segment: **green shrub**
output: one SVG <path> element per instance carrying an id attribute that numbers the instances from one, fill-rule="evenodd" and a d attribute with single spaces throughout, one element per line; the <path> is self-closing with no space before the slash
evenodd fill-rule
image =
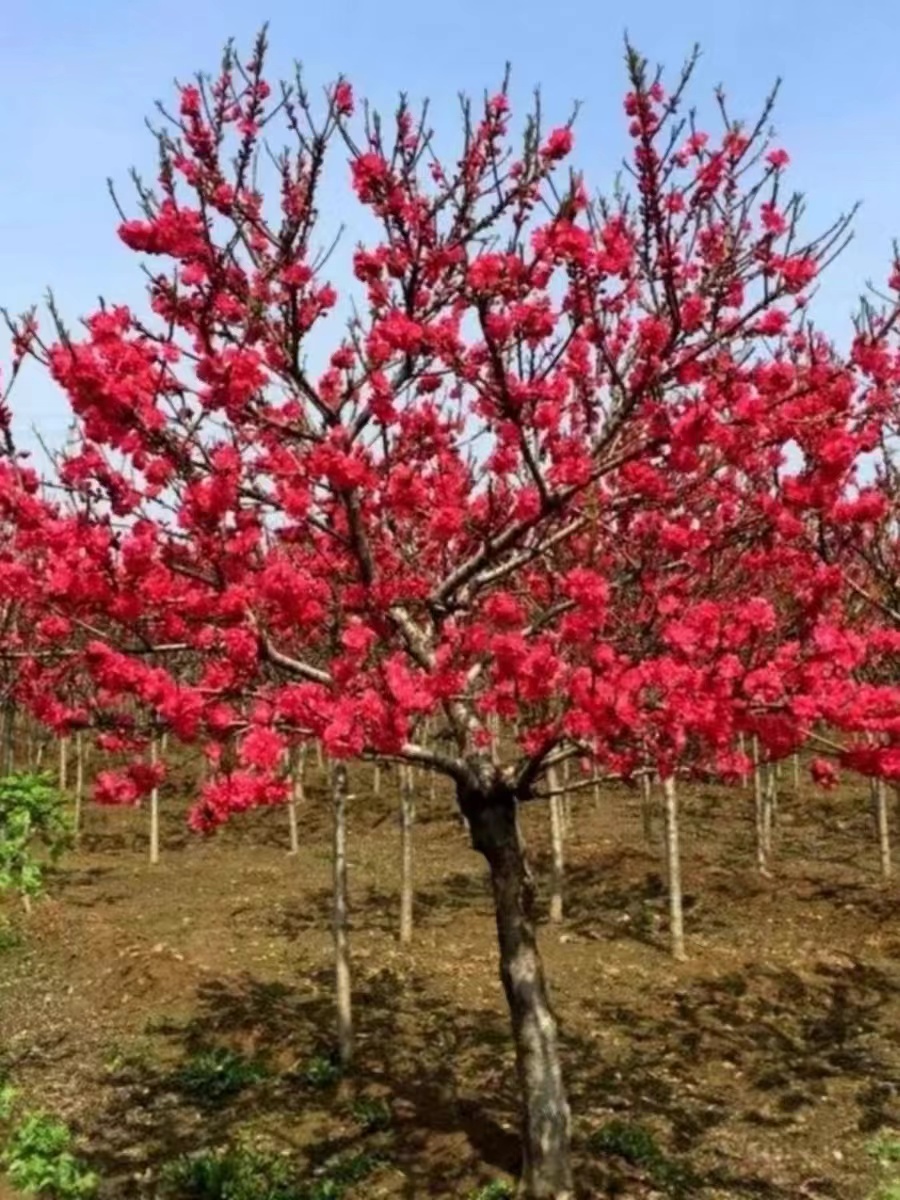
<path id="1" fill-rule="evenodd" d="M 312 1181 L 298 1181 L 288 1160 L 282 1156 L 265 1153 L 247 1148 L 233 1148 L 221 1151 L 200 1154 L 181 1159 L 165 1171 L 163 1182 L 167 1195 L 186 1200 L 339 1200 L 350 1187 L 366 1178 L 381 1162 L 380 1157 L 365 1152 L 337 1157 L 325 1163 Z"/>
<path id="2" fill-rule="evenodd" d="M 175 1074 L 176 1086 L 196 1100 L 208 1103 L 217 1103 L 236 1095 L 248 1087 L 264 1079 L 268 1073 L 263 1065 L 223 1046 L 200 1051 L 188 1059 Z"/>
<path id="3" fill-rule="evenodd" d="M 98 1178 L 71 1150 L 72 1136 L 65 1123 L 42 1112 L 32 1112 L 27 1114 L 14 1126 L 0 1160 L 12 1185 L 20 1191 L 53 1200 L 87 1200 L 97 1194 Z"/>
<path id="4" fill-rule="evenodd" d="M 471 1200 L 510 1200 L 514 1195 L 514 1190 L 511 1184 L 502 1180 L 494 1180 L 489 1183 L 472 1194 Z"/>
<path id="5" fill-rule="evenodd" d="M 322 1054 L 312 1058 L 303 1073 L 304 1082 L 317 1089 L 325 1089 L 332 1086 L 338 1082 L 342 1075 L 341 1065 L 337 1057 L 333 1054 Z"/>
<path id="6" fill-rule="evenodd" d="M 34 854 L 40 846 L 53 862 L 70 842 L 71 832 L 62 797 L 47 776 L 22 773 L 0 779 L 0 891 L 11 891 L 21 896 L 27 903 L 43 891 L 43 869 Z"/>
<path id="7" fill-rule="evenodd" d="M 588 1138 L 588 1147 L 592 1152 L 605 1155 L 614 1155 L 645 1172 L 656 1187 L 670 1195 L 680 1197 L 694 1188 L 696 1182 L 688 1169 L 665 1155 L 650 1131 L 638 1123 L 616 1118 L 607 1123 Z"/>
<path id="8" fill-rule="evenodd" d="M 872 1195 L 871 1200 L 900 1200 L 900 1138 L 891 1134 L 881 1134 L 867 1145 L 867 1151 L 887 1177 Z"/>
<path id="9" fill-rule="evenodd" d="M 165 1170 L 163 1181 L 167 1194 L 192 1200 L 303 1200 L 302 1194 L 293 1181 L 289 1162 L 283 1157 L 243 1148 L 235 1148 L 217 1152 L 207 1152 L 180 1159 Z"/>
<path id="10" fill-rule="evenodd" d="M 382 1164 L 383 1160 L 379 1155 L 365 1152 L 340 1156 L 330 1160 L 324 1165 L 317 1179 L 305 1184 L 301 1192 L 302 1200 L 339 1200 L 349 1188 L 362 1181 Z"/>
<path id="11" fill-rule="evenodd" d="M 351 1115 L 364 1133 L 380 1132 L 389 1128 L 392 1121 L 392 1114 L 389 1106 L 383 1099 L 370 1097 L 360 1097 L 354 1101 L 351 1107 Z"/>

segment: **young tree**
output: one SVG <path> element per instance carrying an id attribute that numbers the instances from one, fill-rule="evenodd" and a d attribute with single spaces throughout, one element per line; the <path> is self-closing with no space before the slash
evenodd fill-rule
<path id="1" fill-rule="evenodd" d="M 445 163 L 422 115 L 401 102 L 391 127 L 367 110 L 360 124 L 350 83 L 338 80 L 319 114 L 299 79 L 273 92 L 264 77 L 265 37 L 247 62 L 229 49 L 219 76 L 184 86 L 158 137 L 160 169 L 153 188 L 138 181 L 139 218 L 121 217 L 120 238 L 148 264 L 150 317 L 104 303 L 77 338 L 56 321 L 54 340 L 41 337 L 32 317 L 15 326 L 17 355 L 40 359 L 69 398 L 79 433 L 58 471 L 72 504 L 53 506 L 10 446 L 0 473 L 0 513 L 15 531 L 13 552 L 0 565 L 1 596 L 20 590 L 41 618 L 21 647 L 23 686 L 55 728 L 72 719 L 51 681 L 80 672 L 108 713 L 144 705 L 176 737 L 226 751 L 190 817 L 203 830 L 252 805 L 286 802 L 289 782 L 279 770 L 288 744 L 321 742 L 332 764 L 337 813 L 344 818 L 347 758 L 368 754 L 440 772 L 451 780 L 473 844 L 490 866 L 503 987 L 509 1007 L 523 1102 L 523 1194 L 557 1200 L 573 1195 L 569 1114 L 554 1018 L 537 944 L 533 882 L 517 814 L 549 770 L 575 755 L 624 774 L 651 766 L 665 783 L 670 844 L 677 844 L 675 773 L 732 767 L 737 732 L 774 714 L 792 730 L 818 713 L 824 651 L 815 641 L 833 596 L 794 509 L 823 482 L 840 494 L 861 447 L 854 373 L 814 337 L 805 319 L 806 291 L 847 234 L 844 219 L 815 241 L 799 240 L 800 200 L 784 196 L 785 152 L 767 144 L 768 107 L 753 128 L 734 122 L 721 99 L 721 132 L 707 136 L 681 108 L 690 68 L 671 91 L 629 50 L 630 189 L 593 201 L 580 174 L 562 172 L 573 145 L 572 122 L 546 131 L 536 110 L 514 143 L 507 88 L 463 110 L 462 148 Z M 370 235 L 351 259 L 359 295 L 319 369 L 311 361 L 339 304 L 323 239 L 321 180 L 342 153 Z M 761 668 L 750 643 L 773 622 L 759 579 L 779 554 L 794 586 L 807 656 L 783 642 L 777 662 Z M 807 456 L 797 480 L 784 467 L 794 445 Z M 341 869 L 342 821 L 336 823 L 336 869 Z M 132 768 L 128 786 L 154 786 Z M 496 737 L 498 717 L 517 735 Z"/>

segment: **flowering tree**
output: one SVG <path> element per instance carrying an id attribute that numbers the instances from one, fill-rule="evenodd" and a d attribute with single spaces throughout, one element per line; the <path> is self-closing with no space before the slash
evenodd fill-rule
<path id="1" fill-rule="evenodd" d="M 264 77 L 264 38 L 246 63 L 229 49 L 220 75 L 184 87 L 158 136 L 160 169 L 153 189 L 138 181 L 139 217 L 122 216 L 119 237 L 148 264 L 150 317 L 104 303 L 76 338 L 61 325 L 45 340 L 31 317 L 15 325 L 16 355 L 39 358 L 69 399 L 79 435 L 58 469 L 71 505 L 55 507 L 11 445 L 0 473 L 1 513 L 17 532 L 0 565 L 0 587 L 34 612 L 21 646 L 23 689 L 57 728 L 71 720 L 60 676 L 83 679 L 112 724 L 139 703 L 182 740 L 236 749 L 205 787 L 190 819 L 203 830 L 250 806 L 285 801 L 288 784 L 278 770 L 288 743 L 315 736 L 337 762 L 365 754 L 424 766 L 451 778 L 475 848 L 491 868 L 503 984 L 512 1020 L 523 1106 L 523 1190 L 528 1197 L 571 1197 L 568 1111 L 551 1008 L 535 935 L 534 888 L 516 814 L 549 770 L 570 754 L 628 773 L 649 760 L 669 779 L 679 768 L 736 769 L 732 739 L 754 713 L 777 709 L 795 724 L 816 716 L 822 671 L 801 652 L 824 626 L 835 591 L 797 511 L 851 486 L 866 395 L 806 326 L 804 294 L 847 234 L 844 220 L 813 241 L 799 240 L 800 200 L 784 196 L 785 152 L 767 143 L 768 108 L 749 130 L 731 119 L 720 96 L 721 132 L 710 136 L 680 111 L 689 68 L 670 93 L 631 51 L 626 109 L 633 146 L 630 190 L 593 201 L 580 174 L 562 171 L 574 143 L 571 123 L 546 132 L 534 112 L 515 142 L 506 88 L 463 113 L 463 143 L 453 164 L 442 162 L 424 119 L 401 102 L 391 129 L 367 111 L 360 126 L 349 82 L 330 87 L 320 113 L 298 80 L 273 92 Z M 343 321 L 319 241 L 321 180 L 334 154 L 349 159 L 350 182 L 372 236 L 352 254 L 358 297 Z M 753 647 L 778 624 L 763 581 L 776 558 L 795 595 L 794 632 L 764 665 Z M 516 744 L 490 736 L 495 718 L 515 720 Z M 311 365 L 325 326 L 334 330 L 326 361 Z M 152 772 L 132 770 L 127 790 L 153 787 Z M 789 447 L 801 447 L 803 466 L 791 468 Z M 272 141 L 279 125 L 289 139 L 283 152 Z M 270 162 L 272 191 L 258 182 Z"/>

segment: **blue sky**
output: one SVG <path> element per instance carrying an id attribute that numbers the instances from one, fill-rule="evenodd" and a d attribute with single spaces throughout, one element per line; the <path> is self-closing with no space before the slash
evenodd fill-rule
<path id="1" fill-rule="evenodd" d="M 272 67 L 288 73 L 292 59 L 302 59 L 310 87 L 322 86 L 342 71 L 379 106 L 388 110 L 400 88 L 415 98 L 431 97 L 434 125 L 453 134 L 458 90 L 479 94 L 500 79 L 506 59 L 513 63 L 514 94 L 526 101 L 534 84 L 541 84 L 547 118 L 565 119 L 572 99 L 583 102 L 576 157 L 594 188 L 610 183 L 625 144 L 620 100 L 624 87 L 622 40 L 624 29 L 647 57 L 677 68 L 695 40 L 704 49 L 692 96 L 703 110 L 716 83 L 724 82 L 734 112 L 753 116 L 776 75 L 785 81 L 774 123 L 792 158 L 791 184 L 808 194 L 810 232 L 861 199 L 855 242 L 832 270 L 816 305 L 819 322 L 838 337 L 867 278 L 883 279 L 894 234 L 900 234 L 900 77 L 896 67 L 900 30 L 900 6 L 896 1 L 702 0 L 623 2 L 576 0 L 460 0 L 440 5 L 404 0 L 331 0 L 325 5 L 272 0 L 266 9 L 233 0 L 155 0 L 150 5 L 118 0 L 40 0 L 8 7 L 0 29 L 0 146 L 0 305 L 20 311 L 52 286 L 69 324 L 91 308 L 97 296 L 134 303 L 141 285 L 136 260 L 118 244 L 105 179 L 112 175 L 127 198 L 127 171 L 133 163 L 152 171 L 154 145 L 142 122 L 157 98 L 171 98 L 173 78 L 216 67 L 221 44 L 232 34 L 246 47 L 263 18 L 271 21 Z M 20 433 L 34 423 L 51 444 L 59 444 L 66 427 L 65 400 L 31 370 L 14 396 Z"/>

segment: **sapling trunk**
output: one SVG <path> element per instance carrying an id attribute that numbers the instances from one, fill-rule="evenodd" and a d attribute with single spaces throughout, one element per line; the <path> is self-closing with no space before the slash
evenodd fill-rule
<path id="1" fill-rule="evenodd" d="M 159 788 L 155 784 L 151 790 L 150 801 L 150 826 L 149 849 L 149 861 L 152 866 L 159 863 Z M 150 743 L 150 764 L 155 767 L 158 761 L 159 751 L 159 744 L 157 738 L 153 737 Z"/>
<path id="2" fill-rule="evenodd" d="M 305 747 L 293 746 L 289 752 L 290 794 L 288 805 L 289 835 L 289 855 L 294 856 L 299 855 L 299 838 L 298 811 L 304 797 L 304 779 Z"/>
<path id="3" fill-rule="evenodd" d="M 333 842 L 333 938 L 334 942 L 338 1053 L 341 1064 L 346 1068 L 352 1060 L 354 1046 L 348 916 L 346 837 L 346 812 L 348 797 L 348 778 L 346 764 L 337 761 L 333 766 L 332 789 Z"/>
<path id="4" fill-rule="evenodd" d="M 562 770 L 562 783 L 561 812 L 563 819 L 563 830 L 564 836 L 568 836 L 572 826 L 572 800 L 570 782 L 571 784 L 571 758 L 566 758 L 563 763 Z"/>
<path id="5" fill-rule="evenodd" d="M 884 879 L 889 879 L 892 875 L 892 862 L 886 782 L 880 778 L 873 781 L 875 788 L 875 805 L 876 821 L 880 854 L 881 872 Z"/>
<path id="6" fill-rule="evenodd" d="M 517 803 L 506 783 L 496 780 L 490 788 L 468 789 L 460 784 L 458 795 L 459 805 L 469 821 L 473 848 L 484 856 L 490 869 L 498 938 L 501 978 L 509 1009 L 514 1040 L 522 1110 L 523 1157 L 521 1195 L 529 1200 L 572 1200 L 574 1193 L 570 1154 L 570 1113 L 565 1091 L 559 1055 L 557 1024 L 549 1000 L 545 976 L 536 941 L 535 889 L 517 819 Z"/>
<path id="7" fill-rule="evenodd" d="M 641 775 L 641 812 L 643 836 L 646 843 L 653 844 L 653 803 L 652 780 L 649 772 L 645 771 Z"/>
<path id="8" fill-rule="evenodd" d="M 401 845 L 400 939 L 401 944 L 408 945 L 412 942 L 414 893 L 413 860 L 413 828 L 415 813 L 413 775 L 412 770 L 407 764 L 400 768 L 400 811 Z"/>
<path id="9" fill-rule="evenodd" d="M 564 823 L 558 773 L 554 766 L 548 769 L 548 780 L 550 792 L 549 807 L 551 842 L 551 887 L 549 916 L 552 922 L 557 923 L 562 922 L 564 907 L 563 893 L 564 887 Z"/>
<path id="10" fill-rule="evenodd" d="M 772 853 L 772 837 L 773 829 L 777 816 L 778 790 L 778 774 L 775 764 L 769 763 L 766 775 L 766 784 L 763 797 L 762 832 L 767 866 L 770 862 Z"/>
<path id="11" fill-rule="evenodd" d="M 373 770 L 373 795 L 376 799 L 380 797 L 381 791 L 381 770 L 380 765 L 376 760 Z"/>
<path id="12" fill-rule="evenodd" d="M 755 826 L 756 836 L 756 852 L 757 866 L 761 875 L 769 876 L 768 861 L 767 818 L 767 801 L 766 796 L 768 789 L 763 773 L 763 766 L 760 760 L 760 756 L 758 739 L 754 735 L 753 744 L 753 770 Z"/>
<path id="13" fill-rule="evenodd" d="M 793 785 L 795 794 L 799 795 L 801 788 L 800 758 L 799 753 L 795 752 L 792 756 Z"/>
<path id="14" fill-rule="evenodd" d="M 83 733 L 79 730 L 75 736 L 75 790 L 73 824 L 73 835 L 76 842 L 80 839 L 85 776 L 84 769 L 85 765 L 84 742 Z"/>
<path id="15" fill-rule="evenodd" d="M 683 914 L 683 896 L 682 892 L 677 789 L 675 777 L 669 776 L 662 780 L 664 803 L 666 838 L 666 856 L 670 922 L 670 940 L 672 956 L 679 961 L 686 961 Z"/>

